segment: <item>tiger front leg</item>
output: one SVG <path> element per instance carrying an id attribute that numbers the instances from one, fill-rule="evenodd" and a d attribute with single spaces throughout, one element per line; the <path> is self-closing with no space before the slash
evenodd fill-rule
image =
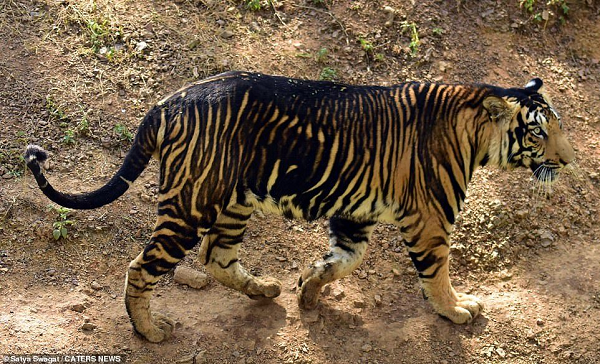
<path id="1" fill-rule="evenodd" d="M 357 222 L 345 219 L 335 217 L 330 219 L 329 231 L 330 237 L 330 250 L 323 258 L 323 259 L 312 264 L 304 270 L 298 282 L 298 286 L 297 293 L 299 306 L 304 309 L 313 309 L 317 306 L 322 286 L 326 284 L 349 274 L 362 262 L 370 236 L 376 223 L 370 222 Z"/>
<path id="2" fill-rule="evenodd" d="M 449 245 L 446 237 L 439 237 L 426 240 L 421 240 L 409 247 L 409 254 L 418 272 L 424 296 L 432 305 L 439 315 L 445 317 L 458 324 L 470 323 L 483 309 L 483 305 L 479 299 L 474 296 L 456 292 L 450 281 L 449 274 Z"/>

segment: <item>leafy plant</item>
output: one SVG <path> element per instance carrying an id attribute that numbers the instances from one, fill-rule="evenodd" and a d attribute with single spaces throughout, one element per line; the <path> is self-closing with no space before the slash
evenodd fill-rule
<path id="1" fill-rule="evenodd" d="M 62 106 L 57 103 L 52 96 L 48 95 L 46 97 L 46 108 L 50 115 L 52 117 L 60 121 L 68 119 L 67 115 L 65 111 Z"/>
<path id="2" fill-rule="evenodd" d="M 557 16 L 562 25 L 566 22 L 565 18 L 568 14 L 570 10 L 569 6 L 567 4 L 566 0 L 547 0 L 545 4 L 541 4 L 536 0 L 519 0 L 519 6 L 532 16 L 530 18 L 537 22 L 548 21 L 553 16 Z"/>
<path id="3" fill-rule="evenodd" d="M 370 54 L 373 52 L 374 48 L 373 44 L 369 41 L 363 38 L 359 38 L 359 42 L 361 46 L 361 47 L 366 53 Z"/>
<path id="4" fill-rule="evenodd" d="M 330 81 L 334 80 L 338 77 L 337 72 L 336 70 L 329 67 L 324 67 L 326 68 L 323 68 L 320 74 L 319 79 L 322 80 Z"/>
<path id="5" fill-rule="evenodd" d="M 115 125 L 114 130 L 114 131 L 120 139 L 122 141 L 127 141 L 131 142 L 133 139 L 133 135 L 128 129 L 125 125 L 119 123 L 119 124 Z"/>
<path id="6" fill-rule="evenodd" d="M 72 129 L 68 129 L 65 131 L 65 135 L 64 135 L 62 140 L 64 144 L 74 144 L 75 142 L 75 133 Z"/>
<path id="7" fill-rule="evenodd" d="M 322 64 L 326 63 L 328 56 L 329 53 L 327 49 L 323 47 L 318 50 L 316 54 L 316 59 L 317 63 L 321 63 Z"/>
<path id="8" fill-rule="evenodd" d="M 67 239 L 68 231 L 67 227 L 73 225 L 74 221 L 69 219 L 69 215 L 72 210 L 67 208 L 54 205 L 48 205 L 48 210 L 54 212 L 58 215 L 55 222 L 53 224 L 53 238 L 56 240 L 62 239 L 60 238 Z"/>
<path id="9" fill-rule="evenodd" d="M 261 9 L 261 5 L 260 0 L 246 0 L 246 6 L 249 10 L 256 11 L 260 10 Z"/>
<path id="10" fill-rule="evenodd" d="M 444 30 L 442 28 L 438 27 L 434 27 L 432 30 L 432 32 L 434 35 L 439 36 L 443 34 L 444 32 Z"/>
<path id="11" fill-rule="evenodd" d="M 401 24 L 402 31 L 409 31 L 410 33 L 411 43 L 410 41 L 409 47 L 411 51 L 411 55 L 415 56 L 418 52 L 418 50 L 420 43 L 418 31 L 415 23 L 413 22 L 403 21 Z"/>

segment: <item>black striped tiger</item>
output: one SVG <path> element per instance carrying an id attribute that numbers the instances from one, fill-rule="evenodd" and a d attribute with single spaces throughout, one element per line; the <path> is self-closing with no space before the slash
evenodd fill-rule
<path id="1" fill-rule="evenodd" d="M 48 155 L 38 146 L 28 146 L 24 157 L 44 195 L 59 205 L 77 209 L 91 209 L 110 203 L 123 194 L 144 169 L 153 155 L 160 161 L 160 183 L 156 226 L 147 247 L 130 263 L 126 278 L 125 302 L 134 330 L 151 342 L 160 342 L 170 336 L 174 325 L 167 317 L 150 311 L 150 296 L 160 277 L 171 270 L 200 241 L 201 261 L 218 281 L 253 298 L 279 296 L 282 284 L 274 278 L 253 276 L 241 265 L 237 255 L 247 223 L 255 208 L 291 217 L 309 220 L 329 217 L 329 252 L 302 272 L 297 289 L 298 304 L 306 310 L 316 307 L 322 286 L 351 273 L 360 264 L 376 222 L 397 224 L 419 276 L 423 293 L 439 314 L 457 323 L 469 323 L 484 307 L 477 297 L 455 292 L 449 278 L 449 235 L 475 168 L 488 164 L 507 168 L 520 166 L 529 167 L 537 178 L 551 183 L 559 171 L 574 159 L 573 150 L 563 134 L 561 120 L 542 90 L 542 80 L 534 79 L 523 88 L 503 88 L 487 85 L 455 85 L 424 83 L 407 83 L 389 87 L 357 86 L 329 82 L 311 81 L 233 71 L 194 83 L 158 102 L 144 117 L 131 148 L 118 172 L 101 189 L 88 193 L 72 195 L 56 191 L 42 174 L 40 164 Z"/>

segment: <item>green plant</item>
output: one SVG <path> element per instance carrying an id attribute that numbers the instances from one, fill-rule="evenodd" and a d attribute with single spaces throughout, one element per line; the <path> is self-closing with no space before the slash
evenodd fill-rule
<path id="1" fill-rule="evenodd" d="M 559 21 L 564 25 L 566 21 L 565 17 L 567 16 L 570 10 L 569 6 L 567 4 L 566 0 L 547 0 L 545 4 L 541 4 L 536 0 L 520 0 L 519 3 L 520 8 L 524 9 L 528 13 L 532 14 L 530 18 L 537 22 L 548 21 L 553 16 L 558 16 Z"/>
<path id="2" fill-rule="evenodd" d="M 55 119 L 60 121 L 68 119 L 67 115 L 65 111 L 62 106 L 57 103 L 52 96 L 48 95 L 46 97 L 46 108 L 50 115 L 52 117 Z"/>
<path id="3" fill-rule="evenodd" d="M 128 129 L 125 125 L 119 123 L 119 124 L 115 125 L 114 130 L 114 131 L 120 139 L 122 141 L 126 141 L 131 142 L 133 139 L 133 135 Z"/>
<path id="4" fill-rule="evenodd" d="M 87 3 L 81 2 L 68 5 L 67 8 L 70 13 L 69 15 L 68 22 L 73 23 L 81 27 L 85 36 L 93 53 L 99 53 L 101 49 L 107 50 L 106 59 L 113 60 L 116 52 L 114 45 L 121 37 L 123 33 L 121 27 L 112 21 L 110 16 L 100 12 L 95 1 Z"/>
<path id="5" fill-rule="evenodd" d="M 442 28 L 438 27 L 434 27 L 432 30 L 432 32 L 434 35 L 439 36 L 443 34 L 444 32 L 444 30 Z"/>
<path id="6" fill-rule="evenodd" d="M 385 55 L 382 53 L 378 53 L 374 55 L 374 60 L 378 62 L 381 62 L 385 60 Z"/>
<path id="7" fill-rule="evenodd" d="M 327 49 L 323 47 L 318 50 L 316 54 L 316 59 L 317 63 L 319 63 L 323 64 L 327 62 L 328 55 L 329 53 Z"/>
<path id="8" fill-rule="evenodd" d="M 56 220 L 53 224 L 53 231 L 52 233 L 55 240 L 63 239 L 67 238 L 68 231 L 67 227 L 73 225 L 74 221 L 69 219 L 69 215 L 72 210 L 67 208 L 54 205 L 50 204 L 48 207 L 48 211 L 54 211 L 57 215 Z"/>
<path id="9" fill-rule="evenodd" d="M 338 77 L 337 72 L 336 70 L 329 67 L 326 67 L 322 69 L 322 70 L 319 77 L 320 80 L 332 81 L 336 79 Z"/>
<path id="10" fill-rule="evenodd" d="M 531 13 L 533 12 L 533 7 L 536 1 L 537 0 L 521 0 L 520 3 L 520 7 Z"/>
<path id="11" fill-rule="evenodd" d="M 260 0 L 246 0 L 246 6 L 249 10 L 253 11 L 257 11 L 261 9 L 261 5 Z"/>
<path id="12" fill-rule="evenodd" d="M 373 44 L 369 41 L 361 37 L 360 39 L 359 37 L 359 42 L 361 46 L 361 47 L 366 53 L 370 54 L 373 52 L 374 48 Z"/>
<path id="13" fill-rule="evenodd" d="M 410 41 L 409 47 L 411 51 L 411 55 L 415 56 L 418 52 L 418 49 L 420 44 L 418 31 L 415 23 L 413 22 L 412 22 L 405 21 L 401 23 L 401 28 L 403 32 L 405 31 L 409 31 L 410 33 L 411 43 Z"/>
<path id="14" fill-rule="evenodd" d="M 65 131 L 65 135 L 64 135 L 62 140 L 64 144 L 75 144 L 75 133 L 72 129 L 68 129 Z"/>

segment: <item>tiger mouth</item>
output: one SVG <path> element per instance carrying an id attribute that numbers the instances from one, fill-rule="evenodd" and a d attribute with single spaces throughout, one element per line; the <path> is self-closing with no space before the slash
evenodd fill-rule
<path id="1" fill-rule="evenodd" d="M 548 166 L 547 164 L 543 163 L 540 164 L 532 163 L 530 167 L 536 179 L 541 182 L 550 183 L 554 182 L 557 180 L 559 173 L 559 168 L 557 167 Z"/>

